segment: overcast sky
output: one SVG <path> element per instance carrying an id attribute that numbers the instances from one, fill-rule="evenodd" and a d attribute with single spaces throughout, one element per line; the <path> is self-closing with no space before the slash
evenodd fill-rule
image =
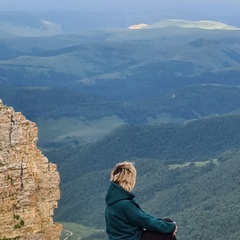
<path id="1" fill-rule="evenodd" d="M 240 0 L 0 0 L 0 11 L 58 11 L 69 10 L 92 11 L 100 11 L 123 12 L 121 13 L 130 12 L 144 12 L 157 11 L 165 17 L 163 18 L 178 18 L 190 20 L 211 20 L 222 21 L 231 24 L 240 25 L 240 16 L 239 12 L 240 6 Z"/>

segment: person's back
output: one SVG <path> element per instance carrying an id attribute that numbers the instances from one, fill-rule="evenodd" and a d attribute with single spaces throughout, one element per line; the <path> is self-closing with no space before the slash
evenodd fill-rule
<path id="1" fill-rule="evenodd" d="M 131 224 L 131 205 L 136 204 L 133 199 L 134 195 L 129 192 L 125 191 L 123 188 L 112 182 L 109 187 L 108 193 L 106 197 L 106 204 L 105 217 L 107 229 L 106 228 L 107 233 L 110 237 L 110 239 L 122 239 L 133 240 L 138 239 L 142 232 L 142 228 Z"/>
<path id="2" fill-rule="evenodd" d="M 105 200 L 106 204 L 105 214 L 106 230 L 109 240 L 142 240 L 146 239 L 151 240 L 164 239 L 168 240 L 176 239 L 175 237 L 177 229 L 175 223 L 155 218 L 155 217 L 145 213 L 135 201 L 134 198 L 135 197 L 131 192 L 135 185 L 136 179 L 136 170 L 133 164 L 129 162 L 118 163 L 114 168 L 111 173 L 111 182 L 109 186 Z"/>

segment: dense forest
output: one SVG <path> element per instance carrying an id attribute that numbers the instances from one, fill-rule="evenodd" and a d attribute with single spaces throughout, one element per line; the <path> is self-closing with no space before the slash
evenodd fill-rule
<path id="1" fill-rule="evenodd" d="M 162 217 L 170 216 L 179 222 L 180 228 L 179 237 L 186 239 L 202 239 L 203 235 L 207 239 L 215 227 L 220 229 L 210 235 L 216 238 L 222 235 L 228 239 L 227 234 L 233 235 L 237 232 L 232 229 L 223 233 L 222 229 L 227 223 L 240 209 L 236 203 L 239 193 L 238 189 L 240 182 L 238 173 L 240 141 L 239 136 L 239 115 L 232 115 L 224 117 L 214 117 L 192 121 L 185 124 L 162 124 L 158 126 L 136 126 L 130 125 L 121 127 L 108 135 L 98 142 L 84 146 L 73 145 L 45 152 L 50 160 L 55 160 L 59 168 L 61 180 L 62 197 L 55 215 L 57 221 L 66 221 L 79 223 L 104 229 L 103 215 L 104 211 L 104 199 L 109 180 L 110 170 L 118 161 L 129 160 L 134 162 L 138 171 L 138 182 L 134 192 L 138 201 L 147 212 Z M 225 211 L 224 220 L 218 218 L 222 207 Z M 202 228 L 207 230 L 201 233 Z M 200 224 L 197 219 L 202 219 Z"/>
<path id="2" fill-rule="evenodd" d="M 156 216 L 163 217 L 170 217 L 177 221 L 179 228 L 179 239 L 210 239 L 223 238 L 230 239 L 240 233 L 236 227 L 239 222 L 238 216 L 240 210 L 238 201 L 239 197 L 239 188 L 240 180 L 238 172 L 240 152 L 232 152 L 228 151 L 219 155 L 214 159 L 204 162 L 197 162 L 187 165 L 167 165 L 158 160 L 148 159 L 133 159 L 138 170 L 137 184 L 134 193 L 143 210 Z M 104 199 L 109 180 L 110 169 L 106 169 L 88 174 L 84 174 L 79 178 L 69 183 L 62 187 L 62 192 L 67 198 L 59 206 L 59 211 L 56 215 L 57 219 L 66 219 L 70 222 L 76 222 L 104 229 Z"/>
<path id="3" fill-rule="evenodd" d="M 168 113 L 172 120 L 180 118 L 184 121 L 208 116 L 225 114 L 233 112 L 240 112 L 239 106 L 240 98 L 240 88 L 237 86 L 225 86 L 209 84 L 204 84 L 200 85 L 195 85 L 187 86 L 182 89 L 151 97 L 149 99 L 125 102 L 105 96 L 93 95 L 83 91 L 77 91 L 69 88 L 49 87 L 1 87 L 0 94 L 5 101 L 10 105 L 12 104 L 16 110 L 21 110 L 29 118 L 37 122 L 39 118 L 46 119 L 52 118 L 57 119 L 64 117 L 70 117 L 83 116 L 90 120 L 99 119 L 105 116 L 116 115 L 127 123 L 137 124 L 147 124 L 149 117 L 155 118 L 159 114 L 164 113 Z"/>
<path id="4" fill-rule="evenodd" d="M 65 172 L 61 179 L 64 183 L 75 179 L 85 173 L 108 168 L 112 166 L 119 161 L 137 158 L 143 158 L 156 159 L 167 164 L 190 162 L 200 161 L 211 158 L 227 150 L 236 150 L 240 148 L 240 115 L 231 115 L 224 117 L 214 117 L 192 121 L 185 124 L 172 124 L 174 123 L 156 125 L 152 126 L 126 125 L 120 127 L 110 133 L 98 142 L 81 146 L 73 144 L 69 146 L 65 146 L 56 150 L 50 150 L 46 151 L 47 156 L 57 162 L 61 171 Z"/>

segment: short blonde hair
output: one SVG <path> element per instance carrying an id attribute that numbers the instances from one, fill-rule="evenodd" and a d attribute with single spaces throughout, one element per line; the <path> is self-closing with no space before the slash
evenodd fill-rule
<path id="1" fill-rule="evenodd" d="M 126 190 L 130 192 L 132 191 L 135 185 L 136 181 L 136 174 L 137 176 L 136 170 L 133 163 L 131 162 L 123 161 L 125 162 L 118 163 L 113 169 L 111 173 L 111 181 L 117 184 Z"/>

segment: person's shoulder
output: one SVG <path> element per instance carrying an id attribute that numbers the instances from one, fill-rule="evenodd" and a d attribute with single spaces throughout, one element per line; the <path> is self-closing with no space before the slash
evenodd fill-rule
<path id="1" fill-rule="evenodd" d="M 123 200 L 119 200 L 119 201 L 115 203 L 120 206 L 128 205 L 129 204 L 131 200 L 125 199 L 121 199 Z"/>
<path id="2" fill-rule="evenodd" d="M 131 207 L 131 206 L 134 207 L 139 207 L 137 203 L 132 199 L 124 199 L 122 200 L 117 202 L 118 207 L 122 208 Z"/>

